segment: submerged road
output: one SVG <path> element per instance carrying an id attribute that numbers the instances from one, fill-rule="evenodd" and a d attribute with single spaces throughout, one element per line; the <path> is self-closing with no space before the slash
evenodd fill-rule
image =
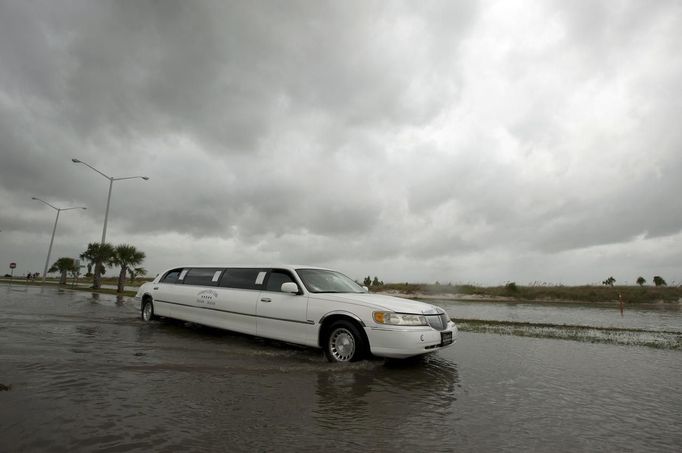
<path id="1" fill-rule="evenodd" d="M 318 351 L 178 322 L 142 323 L 131 299 L 48 288 L 0 285 L 0 383 L 10 389 L 0 391 L 0 452 L 39 451 L 319 451 L 494 451 L 678 451 L 682 443 L 682 392 L 678 384 L 682 371 L 682 351 L 462 332 L 455 347 L 420 360 L 404 361 L 371 360 L 348 365 L 328 364 Z"/>

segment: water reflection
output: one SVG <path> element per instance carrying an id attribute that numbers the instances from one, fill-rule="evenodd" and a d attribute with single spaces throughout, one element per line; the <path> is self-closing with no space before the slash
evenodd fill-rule
<path id="1" fill-rule="evenodd" d="M 99 328 L 95 326 L 83 326 L 79 325 L 75 327 L 75 329 L 77 333 L 88 338 L 92 338 L 97 336 L 99 332 Z"/>
<path id="2" fill-rule="evenodd" d="M 459 377 L 457 365 L 441 357 L 433 355 L 400 361 L 376 361 L 340 367 L 331 371 L 321 371 L 317 373 L 316 388 L 317 406 L 313 413 L 320 427 L 333 428 L 342 425 L 349 429 L 358 429 L 371 419 L 375 425 L 377 420 L 381 420 L 387 425 L 397 429 L 405 425 L 427 428 L 437 413 L 446 416 L 453 410 L 453 405 L 457 398 L 457 390 L 459 386 Z"/>
<path id="3" fill-rule="evenodd" d="M 12 284 L 10 281 L 7 285 L 5 285 L 6 289 L 6 293 L 9 294 L 10 292 L 15 293 L 27 293 L 29 289 L 29 285 L 23 284 L 16 284 L 18 283 Z"/>

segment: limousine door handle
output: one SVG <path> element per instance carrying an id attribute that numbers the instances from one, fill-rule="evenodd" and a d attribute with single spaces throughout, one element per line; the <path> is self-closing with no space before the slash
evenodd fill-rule
<path id="1" fill-rule="evenodd" d="M 158 287 L 153 287 L 153 290 L 157 290 L 160 288 Z"/>
<path id="2" fill-rule="evenodd" d="M 271 302 L 271 299 L 269 298 L 262 298 L 260 299 L 262 303 L 263 302 L 267 303 Z"/>

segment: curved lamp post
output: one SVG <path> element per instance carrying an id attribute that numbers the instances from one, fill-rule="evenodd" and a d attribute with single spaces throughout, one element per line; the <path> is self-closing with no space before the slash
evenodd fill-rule
<path id="1" fill-rule="evenodd" d="M 83 164 L 104 177 L 109 180 L 109 186 L 108 195 L 105 212 L 104 224 L 102 234 L 101 244 L 105 244 L 107 224 L 113 183 L 115 181 L 133 179 L 142 179 L 146 181 L 150 179 L 149 177 L 145 176 L 134 176 L 114 178 L 107 175 L 85 162 L 82 161 L 76 158 L 72 158 L 72 162 L 77 163 Z"/>
<path id="2" fill-rule="evenodd" d="M 32 197 L 33 200 L 39 201 L 57 211 L 56 217 L 49 246 L 43 274 L 42 282 L 45 283 L 52 248 L 57 225 L 59 217 L 61 211 L 65 211 L 69 210 L 78 209 L 86 210 L 86 207 L 76 207 L 62 208 L 58 208 L 47 202 L 41 199 L 36 197 Z"/>
<path id="3" fill-rule="evenodd" d="M 83 164 L 104 177 L 109 180 L 109 187 L 104 220 L 101 243 L 103 247 L 104 243 L 105 245 L 107 224 L 110 204 L 113 182 L 116 181 L 134 179 L 142 179 L 146 181 L 150 179 L 148 176 L 136 176 L 120 177 L 116 178 L 108 176 L 91 165 L 76 158 L 72 158 L 72 162 L 79 164 Z M 99 287 L 99 271 L 102 264 L 98 260 L 95 264 L 95 279 L 93 285 L 95 287 Z"/>

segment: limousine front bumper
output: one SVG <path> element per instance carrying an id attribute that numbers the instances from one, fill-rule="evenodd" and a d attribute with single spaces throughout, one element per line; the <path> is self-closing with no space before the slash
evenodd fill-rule
<path id="1" fill-rule="evenodd" d="M 368 337 L 372 354 L 380 357 L 395 358 L 405 358 L 430 353 L 454 345 L 458 334 L 458 330 L 454 322 L 449 322 L 445 330 L 437 330 L 430 327 L 404 327 L 372 326 L 365 329 Z"/>

